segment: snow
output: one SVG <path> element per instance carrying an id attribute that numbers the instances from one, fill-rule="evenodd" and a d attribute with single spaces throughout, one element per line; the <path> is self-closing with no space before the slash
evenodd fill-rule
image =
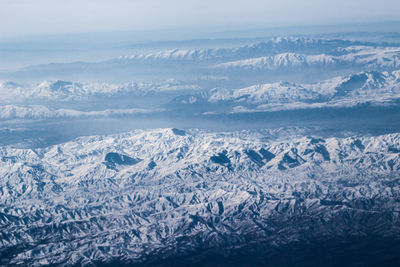
<path id="1" fill-rule="evenodd" d="M 281 82 L 255 85 L 248 87 L 237 89 L 229 89 L 223 88 L 210 90 L 207 94 L 187 95 L 179 96 L 173 107 L 176 108 L 180 105 L 184 108 L 188 108 L 188 105 L 198 102 L 202 104 L 203 112 L 214 112 L 216 107 L 223 113 L 228 113 L 270 111 L 312 108 L 337 107 L 352 107 L 366 103 L 378 105 L 384 105 L 393 103 L 400 98 L 400 85 L 398 75 L 398 71 L 388 72 L 365 71 L 362 72 L 340 77 L 329 79 L 321 82 L 310 84 L 299 84 L 288 82 Z M 225 104 L 225 109 L 221 109 Z"/>
<path id="2" fill-rule="evenodd" d="M 68 118 L 76 118 L 99 117 L 128 116 L 138 114 L 146 114 L 158 112 L 162 112 L 164 109 L 141 109 L 137 108 L 129 109 L 109 109 L 97 111 L 81 111 L 69 109 L 53 109 L 40 105 L 30 105 L 26 106 L 12 105 L 4 105 L 0 107 L 0 118 L 4 120 L 25 119 L 45 119 Z"/>
<path id="3" fill-rule="evenodd" d="M 281 58 L 287 56 L 296 58 L 297 52 L 310 50 L 312 52 L 318 51 L 331 52 L 337 50 L 339 46 L 344 51 L 349 51 L 354 47 L 365 47 L 369 48 L 369 46 L 356 45 L 360 43 L 342 40 L 326 39 L 318 39 L 303 37 L 275 37 L 264 41 L 240 47 L 230 48 L 198 49 L 189 50 L 187 49 L 172 49 L 165 51 L 161 51 L 145 54 L 138 54 L 127 56 L 122 56 L 118 59 L 123 61 L 152 62 L 179 61 L 185 62 L 202 61 L 224 61 L 232 59 L 243 59 L 265 54 L 282 54 Z M 315 56 L 310 58 L 316 60 L 317 60 L 319 56 Z M 290 53 L 282 53 L 288 51 L 292 51 Z"/>
<path id="4" fill-rule="evenodd" d="M 363 104 L 397 107 L 400 97 L 400 47 L 362 42 L 298 37 L 277 37 L 249 45 L 231 48 L 193 49 L 176 49 L 122 57 L 112 60 L 84 65 L 89 68 L 97 66 L 104 71 L 110 62 L 114 68 L 110 75 L 118 74 L 120 65 L 129 73 L 131 67 L 148 67 L 154 80 L 158 80 L 157 71 L 167 66 L 166 73 L 182 71 L 179 80 L 172 74 L 161 81 L 130 81 L 134 75 L 115 83 L 48 80 L 33 84 L 14 82 L 0 82 L 0 133 L 7 139 L 36 135 L 46 140 L 47 123 L 74 127 L 73 119 L 88 118 L 81 123 L 88 124 L 88 135 L 63 143 L 49 132 L 54 145 L 40 148 L 17 148 L 24 140 L 0 148 L 0 265 L 62 265 L 95 265 L 121 259 L 130 263 L 147 263 L 151 260 L 172 258 L 217 248 L 223 251 L 248 246 L 255 250 L 264 245 L 273 247 L 311 240 L 362 237 L 367 235 L 397 237 L 400 233 L 399 203 L 400 191 L 400 133 L 372 136 L 361 136 L 342 132 L 335 136 L 339 129 L 288 127 L 275 129 L 216 132 L 194 129 L 163 128 L 93 136 L 89 124 L 96 119 L 129 116 L 150 119 L 194 120 L 208 113 L 221 120 L 227 113 L 235 124 L 239 113 L 247 113 L 244 118 L 251 118 L 251 112 L 353 107 Z M 292 74 L 315 69 L 313 81 L 293 81 Z M 285 73 L 286 81 L 269 80 L 263 75 Z M 313 135 L 330 130 L 329 138 Z M 385 110 L 388 121 L 396 120 Z M 366 121 L 366 127 L 376 127 Z M 99 124 L 108 121 L 100 119 Z"/>
<path id="5" fill-rule="evenodd" d="M 326 55 L 328 54 L 311 55 L 295 53 L 284 53 L 271 56 L 267 56 L 222 63 L 212 66 L 212 68 L 221 69 L 232 69 L 255 70 L 278 70 L 288 68 L 294 69 L 302 67 L 314 67 L 335 68 L 346 67 L 346 68 L 359 66 L 370 69 L 380 69 L 385 68 L 396 69 L 400 68 L 400 48 L 394 48 L 380 47 L 376 48 L 366 47 L 361 49 L 347 50 L 343 51 L 350 51 L 344 55 Z"/>
<path id="6" fill-rule="evenodd" d="M 88 100 L 93 97 L 100 96 L 106 97 L 116 95 L 130 94 L 133 95 L 143 95 L 156 92 L 157 93 L 168 91 L 197 90 L 197 86 L 192 84 L 190 85 L 174 80 L 169 80 L 162 82 L 131 82 L 118 84 L 104 83 L 81 83 L 57 80 L 59 81 L 44 81 L 36 85 L 29 85 L 27 84 L 21 85 L 11 82 L 0 83 L 0 102 L 12 102 L 12 103 L 28 101 L 61 101 L 65 102 L 70 101 L 79 101 Z"/>
<path id="7" fill-rule="evenodd" d="M 82 137 L 71 142 L 36 150 L 3 147 L 0 152 L 0 199 L 3 204 L 0 208 L 0 225 L 3 230 L 0 246 L 3 251 L 29 242 L 30 246 L 18 251 L 4 263 L 13 264 L 19 262 L 40 265 L 44 255 L 49 264 L 68 265 L 83 262 L 92 263 L 97 260 L 105 261 L 124 254 L 128 259 L 141 262 L 143 252 L 152 255 L 161 252 L 167 257 L 170 248 L 177 246 L 186 251 L 196 247 L 195 243 L 176 242 L 180 236 L 194 237 L 199 235 L 204 238 L 216 230 L 221 236 L 242 235 L 256 233 L 259 240 L 273 240 L 277 242 L 288 242 L 306 230 L 300 225 L 267 226 L 269 220 L 291 221 L 296 215 L 301 205 L 305 217 L 310 219 L 325 218 L 320 230 L 329 235 L 326 229 L 333 229 L 335 236 L 344 228 L 335 222 L 350 212 L 361 215 L 360 221 L 355 214 L 351 227 L 346 230 L 357 235 L 357 227 L 364 224 L 366 215 L 371 224 L 376 220 L 377 232 L 389 230 L 384 225 L 399 223 L 395 216 L 383 225 L 376 213 L 394 214 L 399 207 L 395 200 L 399 191 L 400 153 L 388 153 L 390 147 L 399 147 L 400 135 L 394 134 L 372 137 L 329 138 L 325 139 L 308 137 L 275 139 L 267 133 L 254 132 L 208 133 L 197 130 L 186 131 L 186 135 L 175 135 L 171 129 L 141 130 L 117 135 Z M 113 168 L 107 167 L 106 158 L 109 152 L 126 157 L 142 160 L 133 164 L 120 164 L 116 162 Z M 227 164 L 212 160 L 220 152 L 229 160 Z M 271 158 L 262 156 L 261 149 L 275 155 Z M 361 200 L 370 203 L 362 208 L 355 208 Z M 289 231 L 293 232 L 280 239 L 281 231 Z M 270 228 L 268 236 L 259 226 Z M 192 223 L 195 218 L 208 223 Z M 149 162 L 153 162 L 157 165 L 149 169 Z M 257 215 L 254 215 L 254 205 L 257 205 Z M 214 240 L 210 245 L 217 245 L 218 241 Z M 324 203 L 338 203 L 330 206 Z M 63 259 L 57 255 L 67 255 Z M 374 202 L 366 201 L 373 198 Z"/>

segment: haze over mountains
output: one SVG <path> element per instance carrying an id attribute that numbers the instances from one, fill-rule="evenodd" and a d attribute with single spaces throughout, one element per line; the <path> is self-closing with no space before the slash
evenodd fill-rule
<path id="1" fill-rule="evenodd" d="M 113 48 L 97 60 L 53 61 L 0 72 L 0 236 L 0 265 L 60 266 L 94 265 L 225 266 L 239 265 L 304 266 L 322 266 L 329 260 L 333 265 L 395 265 L 399 264 L 400 138 L 400 40 L 398 33 L 344 32 L 345 33 L 259 38 L 215 39 L 153 42 Z"/>
<path id="2" fill-rule="evenodd" d="M 341 74 L 345 74 L 349 71 L 382 70 L 396 70 L 399 65 L 399 44 L 376 43 L 361 41 L 351 41 L 332 39 L 316 39 L 304 37 L 280 37 L 249 45 L 229 48 L 192 49 L 186 50 L 178 49 L 142 54 L 136 54 L 99 62 L 88 62 L 54 63 L 27 67 L 17 71 L 0 74 L 0 78 L 10 80 L 14 79 L 39 82 L 46 79 L 79 80 L 115 81 L 117 80 L 132 81 L 132 76 L 139 81 L 154 80 L 153 72 L 157 70 L 157 80 L 173 78 L 180 79 L 198 79 L 199 77 L 213 75 L 238 79 L 246 82 L 269 81 L 285 80 L 288 71 L 296 73 L 289 78 L 310 82 L 309 75 L 316 75 L 317 70 L 325 69 L 322 76 L 326 78 Z"/>
<path id="3" fill-rule="evenodd" d="M 146 113 L 159 112 L 172 112 L 176 110 L 185 110 L 185 112 L 204 113 L 230 113 L 272 111 L 294 109 L 305 109 L 329 107 L 350 107 L 368 103 L 378 105 L 396 104 L 400 98 L 400 71 L 386 72 L 367 71 L 343 77 L 338 77 L 313 84 L 298 84 L 287 82 L 280 82 L 255 85 L 239 89 L 216 88 L 206 91 L 196 84 L 188 85 L 187 82 L 169 81 L 154 83 L 139 83 L 119 84 L 92 83 L 86 84 L 58 81 L 52 82 L 46 81 L 34 86 L 22 85 L 10 82 L 0 84 L 0 103 L 3 103 L 1 115 L 2 119 L 19 119 L 29 118 L 36 119 L 56 117 L 101 116 L 135 113 L 134 111 Z M 46 104 L 53 106 L 60 105 L 67 106 L 71 103 L 81 109 L 92 99 L 106 102 L 111 98 L 130 98 L 131 108 L 121 109 L 121 103 L 107 103 L 107 109 L 101 110 L 79 110 L 46 108 Z M 160 102 L 149 110 L 147 103 L 143 103 L 142 98 L 151 97 L 155 103 Z M 27 102 L 32 104 L 27 106 L 21 105 Z M 156 97 L 162 98 L 157 102 Z M 40 102 L 42 105 L 33 105 Z"/>

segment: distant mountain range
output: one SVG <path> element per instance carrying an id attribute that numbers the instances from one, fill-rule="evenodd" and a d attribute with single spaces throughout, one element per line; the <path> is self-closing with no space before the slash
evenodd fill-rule
<path id="1" fill-rule="evenodd" d="M 300 109 L 304 108 L 353 106 L 363 103 L 386 103 L 400 98 L 400 71 L 392 72 L 363 72 L 343 77 L 340 77 L 314 84 L 298 84 L 286 82 L 282 82 L 269 84 L 256 85 L 246 88 L 230 90 L 224 89 L 218 89 L 212 90 L 206 93 L 179 96 L 172 101 L 167 107 L 178 109 L 188 109 L 192 108 L 206 112 L 234 112 L 265 111 L 287 109 Z"/>
<path id="2" fill-rule="evenodd" d="M 156 43 L 148 50 L 124 42 L 101 44 L 95 54 L 108 51 L 113 56 L 107 59 L 106 53 L 95 62 L 67 62 L 51 63 L 45 60 L 53 54 L 42 48 L 53 44 L 38 45 L 25 54 L 37 59 L 41 55 L 31 52 L 40 50 L 44 57 L 38 61 L 49 63 L 0 74 L 0 266 L 398 266 L 400 261 L 400 44 L 386 43 L 380 39 L 398 41 L 400 35 L 386 33 L 365 35 L 358 33 L 353 39 L 376 40 L 372 42 L 302 37 L 280 37 L 268 39 L 237 40 L 233 42 L 217 40 Z M 91 48 L 95 41 L 91 40 L 75 55 L 67 48 L 79 46 L 70 44 L 55 49 L 54 53 L 67 52 L 58 59 L 74 58 Z M 17 49 L 11 44 L 6 45 L 9 60 L 30 47 L 30 42 Z M 351 32 L 337 35 L 351 38 Z M 168 50 L 176 44 L 180 48 Z"/>
<path id="3" fill-rule="evenodd" d="M 55 63 L 26 67 L 14 72 L 0 73 L 0 80 L 15 80 L 34 81 L 47 79 L 112 81 L 119 80 L 132 80 L 132 76 L 143 81 L 153 80 L 155 74 L 158 79 L 166 79 L 170 78 L 181 79 L 193 78 L 205 75 L 226 76 L 237 79 L 247 81 L 249 73 L 255 75 L 260 79 L 264 76 L 272 81 L 274 75 L 279 74 L 284 80 L 288 80 L 289 75 L 288 71 L 294 71 L 298 73 L 312 73 L 316 75 L 324 73 L 324 78 L 330 78 L 351 71 L 361 71 L 372 70 L 381 71 L 397 70 L 400 65 L 400 47 L 396 44 L 378 43 L 344 40 L 289 37 L 278 37 L 250 45 L 228 48 L 187 49 L 175 49 L 156 52 L 135 54 L 98 62 L 81 62 Z"/>
<path id="4" fill-rule="evenodd" d="M 284 53 L 266 57 L 253 58 L 219 64 L 214 66 L 215 68 L 249 70 L 255 70 L 259 71 L 264 70 L 270 70 L 291 69 L 297 71 L 301 71 L 302 68 L 308 68 L 312 67 L 321 68 L 353 68 L 358 67 L 370 69 L 398 69 L 400 66 L 400 48 L 383 48 L 361 47 L 350 47 L 340 50 L 347 53 L 342 55 L 334 55 L 324 54 L 310 55 L 294 53 Z"/>
<path id="5" fill-rule="evenodd" d="M 334 107 L 350 107 L 367 103 L 380 105 L 395 103 L 400 99 L 400 71 L 386 72 L 367 71 L 312 84 L 299 84 L 288 82 L 281 82 L 256 85 L 240 89 L 217 88 L 202 91 L 199 85 L 176 81 L 170 81 L 155 83 L 98 84 L 94 83 L 87 84 L 59 81 L 45 81 L 36 86 L 22 85 L 11 82 L 0 84 L 0 100 L 3 104 L 0 108 L 0 116 L 3 120 L 20 118 L 28 119 L 55 118 L 59 117 L 70 118 L 82 117 L 127 116 L 138 114 L 150 114 L 154 112 L 184 111 L 188 114 L 193 113 L 235 113 L 269 111 Z M 141 106 L 133 106 L 134 103 L 140 104 L 140 100 L 144 97 L 155 102 L 160 102 L 159 106 L 152 108 Z M 81 109 L 86 105 L 87 101 L 94 97 L 98 99 L 96 110 Z M 131 99 L 131 107 L 121 108 L 118 99 Z M 64 104 L 59 108 L 52 108 L 50 104 L 58 101 Z M 118 100 L 112 106 L 107 101 L 110 97 Z M 162 99 L 156 100 L 162 95 Z"/>

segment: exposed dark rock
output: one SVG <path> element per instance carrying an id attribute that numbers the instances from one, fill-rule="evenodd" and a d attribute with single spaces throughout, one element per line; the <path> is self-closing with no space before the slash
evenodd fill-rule
<path id="1" fill-rule="evenodd" d="M 187 133 L 183 130 L 177 129 L 178 128 L 173 128 L 171 129 L 174 134 L 180 136 L 185 136 L 186 134 Z"/>

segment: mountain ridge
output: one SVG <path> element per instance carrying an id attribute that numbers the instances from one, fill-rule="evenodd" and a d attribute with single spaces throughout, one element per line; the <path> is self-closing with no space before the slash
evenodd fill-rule
<path id="1" fill-rule="evenodd" d="M 70 142 L 42 149 L 17 149 L 2 147 L 0 153 L 1 190 L 0 225 L 4 229 L 0 243 L 1 264 L 55 264 L 59 265 L 92 264 L 97 261 L 106 262 L 117 258 L 134 263 L 146 262 L 147 257 L 167 258 L 197 251 L 204 244 L 222 247 L 241 246 L 260 241 L 278 247 L 318 235 L 322 238 L 346 238 L 361 236 L 367 233 L 394 238 L 400 232 L 398 212 L 400 156 L 399 133 L 373 137 L 322 138 L 304 137 L 275 140 L 257 132 L 209 133 L 193 130 L 177 135 L 170 129 L 142 130 L 111 136 L 82 137 Z"/>

